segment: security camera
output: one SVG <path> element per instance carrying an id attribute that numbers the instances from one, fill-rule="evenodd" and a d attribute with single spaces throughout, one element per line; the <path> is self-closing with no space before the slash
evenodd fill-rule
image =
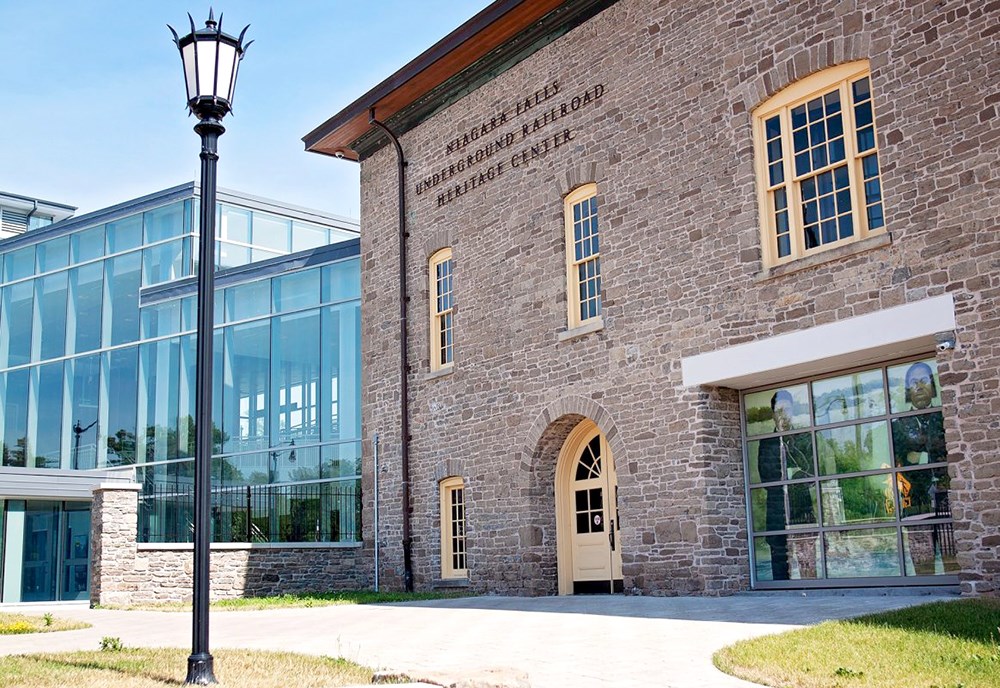
<path id="1" fill-rule="evenodd" d="M 954 349 L 956 345 L 956 337 L 954 332 L 943 332 L 935 334 L 936 348 L 938 352 L 945 352 Z"/>
<path id="2" fill-rule="evenodd" d="M 334 154 L 335 157 L 339 159 L 344 159 L 345 155 L 342 151 L 336 151 Z"/>

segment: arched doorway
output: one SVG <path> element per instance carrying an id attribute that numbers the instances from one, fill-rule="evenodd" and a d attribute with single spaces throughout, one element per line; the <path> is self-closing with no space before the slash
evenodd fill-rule
<path id="1" fill-rule="evenodd" d="M 557 548 L 560 594 L 603 593 L 619 592 L 623 590 L 620 530 L 617 505 L 617 481 L 613 459 L 607 440 L 595 423 L 585 418 L 571 431 L 560 452 L 556 473 Z"/>

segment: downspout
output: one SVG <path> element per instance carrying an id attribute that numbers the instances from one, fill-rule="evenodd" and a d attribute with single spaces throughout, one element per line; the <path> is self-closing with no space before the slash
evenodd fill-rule
<path id="1" fill-rule="evenodd" d="M 410 521 L 411 512 L 410 495 L 409 444 L 408 373 L 407 330 L 406 241 L 405 204 L 405 171 L 406 163 L 402 149 L 398 139 L 392 131 L 375 117 L 375 107 L 369 109 L 369 123 L 384 131 L 393 143 L 397 154 L 398 188 L 399 287 L 400 357 L 400 384 L 401 404 L 400 413 L 401 435 L 402 517 L 402 539 L 404 566 L 404 589 L 408 592 L 413 591 Z"/>
<path id="2" fill-rule="evenodd" d="M 379 435 L 376 431 L 373 436 L 374 487 L 373 485 L 374 499 L 374 591 L 378 593 L 380 588 L 379 571 L 379 539 L 380 535 L 379 524 Z"/>

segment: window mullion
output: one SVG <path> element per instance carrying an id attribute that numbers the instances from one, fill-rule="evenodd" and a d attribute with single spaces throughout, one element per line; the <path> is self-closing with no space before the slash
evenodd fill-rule
<path id="1" fill-rule="evenodd" d="M 803 219 L 801 215 L 802 211 L 799 184 L 795 179 L 793 137 L 791 115 L 791 107 L 786 107 L 780 112 L 782 132 L 781 140 L 782 144 L 783 165 L 788 207 L 788 216 L 791 250 L 788 260 L 794 260 L 804 255 Z M 772 248 L 776 257 L 777 248 L 776 244 Z M 775 226 L 774 241 L 776 242 L 776 224 Z"/>
<path id="2" fill-rule="evenodd" d="M 840 87 L 844 116 L 845 149 L 850 159 L 848 170 L 852 202 L 852 215 L 858 238 L 866 238 L 868 234 L 868 228 L 863 176 L 861 172 L 862 157 L 858 154 L 857 133 L 854 109 L 854 101 L 850 85 L 850 79 L 843 81 Z"/>

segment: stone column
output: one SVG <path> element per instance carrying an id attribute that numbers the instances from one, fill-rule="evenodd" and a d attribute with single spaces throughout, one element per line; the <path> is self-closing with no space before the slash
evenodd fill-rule
<path id="1" fill-rule="evenodd" d="M 91 573 L 90 596 L 91 605 L 129 605 L 138 587 L 138 578 L 136 573 L 138 497 L 142 485 L 134 483 L 110 483 L 102 483 L 94 488 L 91 515 Z"/>

